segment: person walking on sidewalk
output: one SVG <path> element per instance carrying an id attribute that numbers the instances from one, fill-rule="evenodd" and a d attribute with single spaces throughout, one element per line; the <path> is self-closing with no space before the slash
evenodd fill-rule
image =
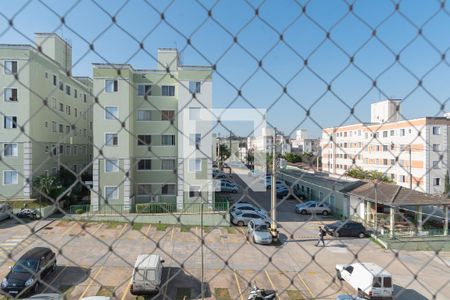
<path id="1" fill-rule="evenodd" d="M 322 243 L 323 247 L 325 247 L 324 236 L 326 235 L 326 231 L 320 226 L 319 227 L 319 237 L 315 245 L 316 247 L 319 246 L 320 243 Z"/>

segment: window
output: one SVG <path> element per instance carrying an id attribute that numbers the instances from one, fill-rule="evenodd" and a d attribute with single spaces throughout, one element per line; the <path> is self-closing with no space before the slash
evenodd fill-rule
<path id="1" fill-rule="evenodd" d="M 434 126 L 433 125 L 432 130 L 433 135 L 439 135 L 441 130 L 442 129 L 438 126 Z"/>
<path id="2" fill-rule="evenodd" d="M 152 192 L 151 184 L 138 184 L 137 187 L 137 195 L 140 196 L 146 195 L 150 195 Z"/>
<path id="3" fill-rule="evenodd" d="M 60 144 L 59 147 L 59 154 L 64 154 L 64 145 Z"/>
<path id="4" fill-rule="evenodd" d="M 64 128 L 63 124 L 59 124 L 59 133 L 64 133 Z"/>
<path id="5" fill-rule="evenodd" d="M 118 187 L 106 186 L 105 187 L 105 199 L 108 200 L 117 200 L 118 198 Z"/>
<path id="6" fill-rule="evenodd" d="M 77 98 L 78 97 L 78 93 L 77 89 L 74 89 L 74 98 Z"/>
<path id="7" fill-rule="evenodd" d="M 174 96 L 175 94 L 175 86 L 173 86 L 163 85 L 162 88 L 162 96 Z"/>
<path id="8" fill-rule="evenodd" d="M 85 104 L 87 101 L 87 95 L 85 94 L 83 95 L 84 101 Z"/>
<path id="9" fill-rule="evenodd" d="M 383 165 L 388 165 L 388 159 L 383 159 Z"/>
<path id="10" fill-rule="evenodd" d="M 17 128 L 17 117 L 15 116 L 4 116 L 4 128 L 7 129 L 12 129 Z"/>
<path id="11" fill-rule="evenodd" d="M 56 126 L 57 125 L 55 121 L 52 121 L 52 132 L 56 132 L 57 131 Z"/>
<path id="12" fill-rule="evenodd" d="M 199 120 L 200 118 L 200 107 L 189 107 L 189 120 Z"/>
<path id="13" fill-rule="evenodd" d="M 110 146 L 117 146 L 118 144 L 118 137 L 116 133 L 106 133 L 105 136 L 105 145 Z"/>
<path id="14" fill-rule="evenodd" d="M 439 169 L 439 161 L 433 161 L 432 164 L 433 169 Z"/>
<path id="15" fill-rule="evenodd" d="M 57 103 L 56 98 L 52 98 L 52 107 L 53 109 L 57 109 Z"/>
<path id="16" fill-rule="evenodd" d="M 66 114 L 69 115 L 71 114 L 71 107 L 68 105 L 66 105 Z"/>
<path id="17" fill-rule="evenodd" d="M 17 74 L 17 61 L 5 61 L 4 64 L 4 73 L 7 74 Z"/>
<path id="18" fill-rule="evenodd" d="M 172 110 L 162 110 L 161 113 L 161 118 L 162 120 L 173 121 L 174 119 L 174 111 Z"/>
<path id="19" fill-rule="evenodd" d="M 64 89 L 64 84 L 61 80 L 59 83 L 59 88 L 62 92 Z"/>
<path id="20" fill-rule="evenodd" d="M 118 90 L 118 80 L 105 80 L 105 92 L 110 93 L 119 91 Z"/>
<path id="21" fill-rule="evenodd" d="M 66 93 L 67 95 L 71 95 L 71 87 L 68 85 L 66 85 Z"/>
<path id="22" fill-rule="evenodd" d="M 189 197 L 192 198 L 196 198 L 201 196 L 200 187 L 201 186 L 190 186 L 189 189 Z"/>
<path id="23" fill-rule="evenodd" d="M 399 178 L 399 182 L 404 182 L 402 183 L 406 182 L 406 176 L 404 175 L 400 175 Z"/>
<path id="24" fill-rule="evenodd" d="M 63 103 L 59 103 L 59 111 L 64 112 L 64 104 Z"/>
<path id="25" fill-rule="evenodd" d="M 440 178 L 433 178 L 433 186 L 440 186 Z"/>
<path id="26" fill-rule="evenodd" d="M 118 160 L 111 160 L 107 159 L 106 161 L 105 159 L 105 173 L 116 172 L 118 171 Z"/>
<path id="27" fill-rule="evenodd" d="M 76 108 L 74 108 L 74 117 L 77 118 L 78 116 L 78 109 Z"/>
<path id="28" fill-rule="evenodd" d="M 200 133 L 196 133 L 194 134 L 190 134 L 189 143 L 192 146 L 200 146 L 201 142 L 201 135 Z"/>
<path id="29" fill-rule="evenodd" d="M 405 129 L 400 129 L 400 136 L 405 136 Z"/>
<path id="30" fill-rule="evenodd" d="M 161 169 L 164 170 L 174 170 L 175 168 L 175 159 L 162 159 L 161 162 Z"/>
<path id="31" fill-rule="evenodd" d="M 57 175 L 58 172 L 56 167 L 53 167 L 51 170 L 52 175 Z"/>
<path id="32" fill-rule="evenodd" d="M 48 121 L 45 121 L 44 124 L 45 128 L 48 128 Z"/>
<path id="33" fill-rule="evenodd" d="M 439 152 L 440 150 L 440 144 L 433 144 L 432 147 L 433 152 Z"/>
<path id="34" fill-rule="evenodd" d="M 65 150 L 65 155 L 69 156 L 71 153 L 71 146 L 70 145 L 66 145 Z"/>
<path id="35" fill-rule="evenodd" d="M 383 131 L 383 137 L 388 137 L 388 131 Z"/>
<path id="36" fill-rule="evenodd" d="M 199 94 L 201 90 L 201 82 L 194 81 L 190 81 L 189 84 L 189 89 L 190 93 L 195 94 L 193 93 L 198 94 Z"/>
<path id="37" fill-rule="evenodd" d="M 4 144 L 3 151 L 3 156 L 18 156 L 18 146 L 17 144 L 9 143 L 8 144 Z"/>
<path id="38" fill-rule="evenodd" d="M 138 159 L 137 169 L 140 170 L 149 170 L 153 169 L 151 167 L 152 163 L 151 159 L 140 159 L 139 161 Z"/>
<path id="39" fill-rule="evenodd" d="M 17 102 L 18 100 L 17 93 L 17 89 L 15 88 L 5 88 L 4 91 L 4 101 L 7 102 Z"/>
<path id="40" fill-rule="evenodd" d="M 390 130 L 390 136 L 394 136 L 395 134 L 395 130 Z"/>
<path id="41" fill-rule="evenodd" d="M 138 140 L 137 145 L 140 146 L 146 146 L 151 145 L 151 135 L 138 135 Z"/>
<path id="42" fill-rule="evenodd" d="M 162 135 L 162 145 L 175 145 L 175 135 Z"/>
<path id="43" fill-rule="evenodd" d="M 138 85 L 138 96 L 150 96 L 151 94 L 151 85 L 144 85 L 140 84 L 142 85 Z"/>
<path id="44" fill-rule="evenodd" d="M 200 159 L 189 159 L 189 172 L 193 173 L 198 172 L 200 172 L 202 168 L 202 160 Z"/>
<path id="45" fill-rule="evenodd" d="M 75 144 L 73 147 L 73 155 L 77 155 L 78 151 L 78 148 Z"/>
<path id="46" fill-rule="evenodd" d="M 388 151 L 388 145 L 383 145 L 382 148 L 383 146 L 383 151 Z"/>
<path id="47" fill-rule="evenodd" d="M 112 106 L 106 106 L 105 109 L 105 119 L 108 120 L 113 120 L 117 118 L 118 118 L 118 107 Z"/>
<path id="48" fill-rule="evenodd" d="M 53 86 L 57 86 L 57 76 L 55 75 L 53 75 L 53 80 L 52 78 Z"/>
<path id="49" fill-rule="evenodd" d="M 138 110 L 137 113 L 137 120 L 140 121 L 151 121 L 152 119 L 151 115 L 151 110 Z"/>
<path id="50" fill-rule="evenodd" d="M 164 195 L 175 195 L 175 184 L 163 184 L 161 188 L 161 194 Z"/>
<path id="51" fill-rule="evenodd" d="M 6 170 L 4 171 L 3 172 L 3 184 L 6 185 L 17 184 L 18 182 L 18 175 L 17 171 L 13 170 Z"/>

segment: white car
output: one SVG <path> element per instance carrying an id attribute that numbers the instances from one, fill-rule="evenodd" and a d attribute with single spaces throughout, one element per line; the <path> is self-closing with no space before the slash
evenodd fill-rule
<path id="1" fill-rule="evenodd" d="M 248 223 L 252 220 L 258 220 L 256 219 L 263 221 L 269 227 L 272 221 L 269 217 L 258 213 L 256 212 L 235 210 L 230 212 L 230 219 L 231 223 L 239 226 L 243 226 L 248 225 Z"/>
<path id="2" fill-rule="evenodd" d="M 236 203 L 231 207 L 231 211 L 237 210 L 244 211 L 253 211 L 266 216 L 268 215 L 267 211 L 251 204 L 247 203 Z"/>
<path id="3" fill-rule="evenodd" d="M 340 264 L 336 265 L 336 275 L 339 280 L 344 280 L 350 284 L 357 292 L 359 297 L 373 299 L 371 298 L 382 299 L 393 299 L 393 283 L 391 274 L 381 267 L 373 263 L 354 263 L 349 265 Z"/>
<path id="4" fill-rule="evenodd" d="M 247 233 L 254 243 L 261 244 L 271 244 L 272 242 L 272 236 L 269 231 L 270 227 L 263 221 L 259 219 L 255 219 L 248 222 Z"/>

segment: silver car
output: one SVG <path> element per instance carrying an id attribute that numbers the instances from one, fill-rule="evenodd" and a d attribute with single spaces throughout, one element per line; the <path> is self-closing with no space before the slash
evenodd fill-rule
<path id="1" fill-rule="evenodd" d="M 247 231 L 253 242 L 259 244 L 271 244 L 272 242 L 272 237 L 269 231 L 269 226 L 263 221 L 259 219 L 254 219 L 256 220 L 250 220 L 248 223 Z"/>
<path id="2" fill-rule="evenodd" d="M 267 216 L 269 214 L 264 209 L 260 208 L 248 203 L 236 203 L 231 207 L 231 211 L 237 210 L 244 211 L 248 211 L 255 212 L 259 214 Z"/>
<path id="3" fill-rule="evenodd" d="M 230 219 L 231 223 L 239 226 L 243 226 L 248 225 L 248 223 L 252 220 L 260 220 L 270 226 L 271 220 L 268 216 L 263 215 L 253 211 L 248 211 L 234 210 L 230 212 Z"/>
<path id="4" fill-rule="evenodd" d="M 30 297 L 24 300 L 64 300 L 64 296 L 59 294 L 53 293 L 45 293 L 43 294 L 37 294 Z"/>
<path id="5" fill-rule="evenodd" d="M 307 202 L 295 205 L 295 212 L 301 214 L 321 214 L 325 216 L 331 213 L 331 208 L 327 205 L 323 203 L 320 203 L 316 201 L 307 201 Z"/>
<path id="6" fill-rule="evenodd" d="M 9 204 L 0 204 L 0 221 L 5 220 L 3 219 L 8 219 L 12 218 L 13 211 L 12 210 Z"/>

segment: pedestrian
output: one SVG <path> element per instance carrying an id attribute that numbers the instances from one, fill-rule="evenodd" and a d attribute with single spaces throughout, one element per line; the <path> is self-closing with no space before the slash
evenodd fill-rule
<path id="1" fill-rule="evenodd" d="M 320 242 L 322 242 L 323 247 L 325 246 L 324 237 L 326 235 L 326 231 L 320 226 L 319 227 L 319 237 L 315 245 L 316 247 L 319 246 Z"/>

